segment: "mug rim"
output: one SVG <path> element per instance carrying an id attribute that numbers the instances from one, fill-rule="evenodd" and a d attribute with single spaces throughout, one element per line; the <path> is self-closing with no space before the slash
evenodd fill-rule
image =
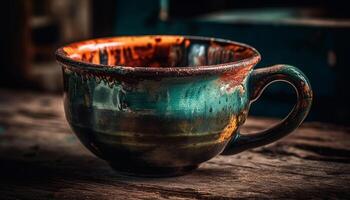
<path id="1" fill-rule="evenodd" d="M 261 56 L 259 52 L 253 47 L 247 44 L 230 40 L 218 38 L 210 37 L 197 36 L 177 35 L 129 35 L 125 36 L 120 36 L 97 38 L 71 43 L 61 47 L 56 50 L 55 54 L 57 62 L 64 65 L 76 70 L 81 71 L 96 72 L 119 75 L 132 75 L 155 76 L 153 75 L 162 76 L 188 76 L 192 75 L 215 74 L 230 71 L 235 68 L 239 66 L 243 67 L 252 65 L 254 66 L 261 60 Z M 253 52 L 253 55 L 249 57 L 240 60 L 229 62 L 211 65 L 190 66 L 174 67 L 148 67 L 138 66 L 134 67 L 123 65 L 116 65 L 96 64 L 84 61 L 74 59 L 68 56 L 64 49 L 65 47 L 69 47 L 73 45 L 89 41 L 96 40 L 106 40 L 121 37 L 148 37 L 146 36 L 155 37 L 182 37 L 186 39 L 194 40 L 207 41 L 211 41 L 235 45 L 247 48 Z"/>

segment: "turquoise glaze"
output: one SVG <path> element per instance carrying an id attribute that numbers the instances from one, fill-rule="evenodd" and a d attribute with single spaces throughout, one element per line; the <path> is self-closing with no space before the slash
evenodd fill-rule
<path id="1" fill-rule="evenodd" d="M 64 103 L 67 120 L 76 134 L 85 146 L 98 156 L 110 163 L 118 171 L 129 174 L 145 176 L 169 176 L 182 174 L 198 167 L 199 164 L 208 160 L 221 153 L 231 154 L 275 141 L 297 128 L 307 114 L 311 104 L 312 93 L 307 78 L 297 69 L 290 66 L 280 65 L 253 71 L 254 66 L 260 59 L 258 52 L 249 46 L 228 41 L 196 37 L 168 36 L 141 36 L 137 37 L 106 38 L 76 43 L 57 50 L 57 59 L 63 67 L 64 87 Z M 244 122 L 247 116 L 250 104 L 259 96 L 265 86 L 276 80 L 286 81 L 294 85 L 299 95 L 297 105 L 286 120 L 270 130 L 250 136 L 239 135 L 239 128 Z"/>

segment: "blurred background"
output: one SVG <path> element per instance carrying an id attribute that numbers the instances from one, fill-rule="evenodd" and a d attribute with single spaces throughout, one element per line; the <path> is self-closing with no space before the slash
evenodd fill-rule
<path id="1" fill-rule="evenodd" d="M 4 0 L 0 8 L 2 15 L 0 19 L 2 26 L 0 36 L 0 88 L 15 90 L 33 90 L 49 93 L 60 93 L 62 89 L 61 69 L 55 61 L 54 52 L 59 46 L 72 42 L 91 38 L 124 35 L 163 34 L 179 34 L 205 36 L 223 38 L 250 44 L 259 50 L 262 55 L 262 61 L 258 64 L 257 68 L 280 63 L 284 63 L 296 66 L 302 70 L 309 78 L 313 87 L 315 98 L 311 112 L 307 120 L 312 121 L 319 121 L 346 125 L 350 125 L 350 103 L 349 99 L 350 61 L 348 55 L 350 51 L 350 13 L 346 4 L 336 0 L 313 1 L 276 1 L 254 0 L 245 1 L 227 0 L 149 0 L 145 1 L 129 0 L 102 1 L 88 0 Z M 294 105 L 295 95 L 293 89 L 285 83 L 276 83 L 269 87 L 258 101 L 252 107 L 250 115 L 272 117 L 284 117 Z"/>

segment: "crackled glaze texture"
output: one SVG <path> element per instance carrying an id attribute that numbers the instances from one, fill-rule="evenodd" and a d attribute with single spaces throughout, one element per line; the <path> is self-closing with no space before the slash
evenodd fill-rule
<path id="1" fill-rule="evenodd" d="M 140 36 L 138 37 L 118 37 L 92 40 L 73 44 L 62 48 L 57 51 L 57 59 L 63 67 L 64 85 L 64 103 L 67 120 L 84 145 L 98 156 L 106 160 L 117 170 L 129 174 L 148 176 L 161 176 L 178 175 L 196 168 L 200 164 L 223 152 L 228 143 L 232 141 L 224 153 L 234 152 L 246 149 L 243 144 L 239 150 L 233 142 L 242 143 L 237 131 L 246 119 L 251 99 L 256 98 L 262 89 L 251 91 L 250 75 L 255 64 L 259 61 L 260 57 L 256 50 L 246 45 L 222 40 L 217 40 L 206 38 L 174 36 Z M 310 106 L 310 102 L 306 101 L 304 108 L 306 112 L 293 129 L 299 125 Z M 265 81 L 259 85 L 264 86 L 270 83 Z M 299 80 L 297 76 L 291 80 Z M 259 145 L 265 144 L 261 141 Z"/>

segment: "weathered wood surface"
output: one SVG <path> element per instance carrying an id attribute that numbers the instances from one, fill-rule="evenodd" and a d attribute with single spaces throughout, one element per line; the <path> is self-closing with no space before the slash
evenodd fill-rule
<path id="1" fill-rule="evenodd" d="M 191 174 L 180 177 L 155 179 L 147 178 L 124 177 L 117 174 L 103 161 L 95 157 L 81 145 L 70 129 L 65 120 L 60 96 L 43 95 L 27 92 L 15 92 L 0 90 L 0 199 L 123 199 L 127 198 L 140 199 L 219 199 L 242 198 L 341 198 L 345 199 L 350 197 L 350 128 L 318 123 L 306 123 L 291 135 L 269 146 L 252 150 L 233 156 L 219 156 L 207 162 Z M 250 118 L 244 127 L 242 131 L 252 131 L 261 129 L 277 121 L 272 119 Z"/>

